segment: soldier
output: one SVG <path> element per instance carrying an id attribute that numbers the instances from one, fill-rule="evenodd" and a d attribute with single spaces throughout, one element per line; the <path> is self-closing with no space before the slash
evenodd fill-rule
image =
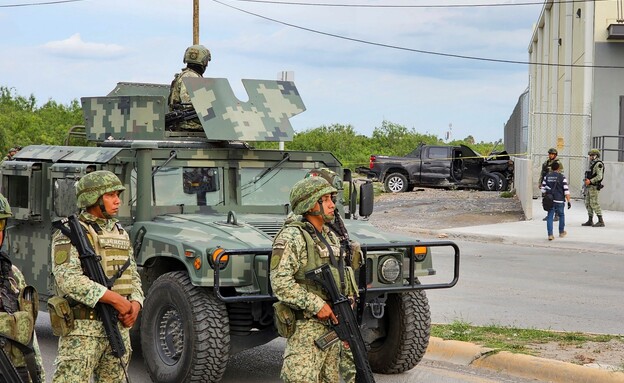
<path id="1" fill-rule="evenodd" d="M 330 229 L 334 231 L 340 240 L 341 248 L 345 253 L 346 257 L 345 259 L 347 266 L 351 266 L 354 271 L 358 271 L 362 257 L 359 243 L 350 239 L 342 218 L 337 210 L 334 215 L 335 219 L 327 224 Z M 343 344 L 343 348 L 341 350 L 339 367 L 340 373 L 345 383 L 354 383 L 356 376 L 356 369 L 352 353 L 347 344 Z M 305 177 L 314 176 L 320 176 L 327 180 L 330 184 L 336 188 L 342 188 L 341 184 L 342 182 L 335 172 L 327 168 L 312 169 Z"/>
<path id="2" fill-rule="evenodd" d="M 79 219 L 86 232 L 95 251 L 102 258 L 101 263 L 107 278 L 118 276 L 110 290 L 103 286 L 94 282 L 84 275 L 76 248 L 72 246 L 69 239 L 58 231 L 54 234 L 52 242 L 52 272 L 57 296 L 67 298 L 74 318 L 73 328 L 59 338 L 58 353 L 53 381 L 58 383 L 81 382 L 90 382 L 93 375 L 95 382 L 118 382 L 127 380 L 126 367 L 131 357 L 129 331 L 135 322 L 142 306 L 144 297 L 128 234 L 113 216 L 117 214 L 120 204 L 119 194 L 125 189 L 116 175 L 108 171 L 101 170 L 88 173 L 76 183 L 77 206 L 82 209 Z M 112 354 L 110 344 L 102 324 L 94 308 L 97 302 L 112 305 L 118 313 L 120 331 L 127 351 L 122 358 L 117 358 Z"/>
<path id="3" fill-rule="evenodd" d="M 5 353 L 17 371 L 23 382 L 45 382 L 45 376 L 40 352 L 34 327 L 37 315 L 37 304 L 38 298 L 35 290 L 31 286 L 27 286 L 23 275 L 19 269 L 13 265 L 7 253 L 3 249 L 0 254 L 0 352 Z M 8 200 L 0 193 L 0 249 L 4 241 L 7 220 L 12 214 Z M 9 377 L 3 375 L 0 370 L 0 381 L 9 382 Z"/>
<path id="4" fill-rule="evenodd" d="M 586 188 L 585 195 L 585 204 L 588 214 L 588 221 L 582 224 L 582 226 L 604 227 L 605 225 L 603 220 L 601 208 L 599 204 L 599 193 L 603 186 L 602 183 L 604 175 L 604 163 L 599 160 L 600 155 L 600 151 L 596 149 L 591 149 L 588 153 L 590 159 L 588 171 L 585 172 L 585 178 L 584 183 Z M 593 223 L 593 216 L 594 212 L 598 218 L 598 222 Z"/>
<path id="5" fill-rule="evenodd" d="M 182 81 L 183 78 L 191 78 L 189 77 L 201 78 L 211 58 L 211 54 L 209 50 L 202 45 L 192 45 L 186 49 L 183 60 L 188 66 L 182 69 L 181 73 L 177 73 L 174 78 L 171 85 L 168 103 L 170 111 L 179 110 L 186 110 L 193 109 L 191 102 L 190 96 L 185 86 Z M 176 128 L 180 130 L 197 131 L 204 131 L 199 119 L 196 118 L 191 120 L 180 122 Z"/>
<path id="6" fill-rule="evenodd" d="M 10 148 L 8 153 L 2 160 L 2 162 L 10 160 L 12 160 L 13 156 L 18 152 L 18 149 L 14 147 L 12 148 Z"/>
<path id="7" fill-rule="evenodd" d="M 279 300 L 280 307 L 292 312 L 286 316 L 294 317 L 294 327 L 288 334 L 280 333 L 288 338 L 281 375 L 284 382 L 339 382 L 339 364 L 342 347 L 337 342 L 321 349 L 315 342 L 332 331 L 327 320 L 338 323 L 329 303 L 329 298 L 321 287 L 305 278 L 305 272 L 312 270 L 324 264 L 329 264 L 341 291 L 346 296 L 354 296 L 358 292 L 352 268 L 345 265 L 345 252 L 341 250 L 340 238 L 326 225 L 334 220 L 334 200 L 337 190 L 322 177 L 308 177 L 296 183 L 290 192 L 290 200 L 294 215 L 291 215 L 275 238 L 271 260 L 271 284 L 273 291 Z M 277 320 L 281 319 L 279 311 L 276 306 Z"/>
<path id="8" fill-rule="evenodd" d="M 538 184 L 538 188 L 541 189 L 544 177 L 548 174 L 552 172 L 552 165 L 555 161 L 559 163 L 559 172 L 563 174 L 564 168 L 562 162 L 557 158 L 558 152 L 556 148 L 550 148 L 548 151 L 548 159 L 543 163 Z M 554 222 L 559 220 L 559 215 L 556 211 L 554 218 Z M 547 221 L 547 216 L 543 218 L 543 221 Z"/>

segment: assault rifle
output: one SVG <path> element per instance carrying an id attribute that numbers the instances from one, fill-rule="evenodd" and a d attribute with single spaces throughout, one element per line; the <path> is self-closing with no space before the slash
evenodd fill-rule
<path id="1" fill-rule="evenodd" d="M 24 382 L 18 373 L 15 367 L 10 360 L 4 351 L 3 346 L 6 340 L 3 337 L 0 341 L 0 378 L 5 379 L 1 381 L 7 382 L 24 383 Z"/>
<path id="2" fill-rule="evenodd" d="M 188 107 L 193 105 L 189 103 L 187 104 L 179 104 L 175 105 L 174 110 L 165 114 L 165 126 L 167 127 L 174 126 L 180 123 L 199 118 L 194 108 Z"/>
<path id="3" fill-rule="evenodd" d="M 101 257 L 96 254 L 86 236 L 83 228 L 75 214 L 57 221 L 53 222 L 53 227 L 60 230 L 63 234 L 69 238 L 72 244 L 78 251 L 80 261 L 84 274 L 92 280 L 110 289 L 114 281 L 107 278 L 100 262 Z M 116 357 L 121 358 L 126 352 L 121 334 L 117 325 L 118 321 L 118 313 L 113 306 L 107 304 L 97 303 L 95 307 L 105 329 L 111 348 L 112 354 Z"/>
<path id="4" fill-rule="evenodd" d="M 356 383 L 374 383 L 375 381 L 368 359 L 367 351 L 354 313 L 352 309 L 350 300 L 339 291 L 329 265 L 325 264 L 315 269 L 307 272 L 305 272 L 306 278 L 321 284 L 328 294 L 332 301 L 334 313 L 338 319 L 338 324 L 332 324 L 333 329 L 341 340 L 348 343 L 353 355 L 356 369 Z"/>

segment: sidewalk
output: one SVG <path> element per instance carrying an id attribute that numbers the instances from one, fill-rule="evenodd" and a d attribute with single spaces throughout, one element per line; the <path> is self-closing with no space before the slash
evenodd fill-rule
<path id="1" fill-rule="evenodd" d="M 438 236 L 446 234 L 451 238 L 482 241 L 490 241 L 511 244 L 525 244 L 531 246 L 539 246 L 588 250 L 600 252 L 619 252 L 624 253 L 624 212 L 603 210 L 603 216 L 605 227 L 594 228 L 581 226 L 588 218 L 584 204 L 582 200 L 573 200 L 571 209 L 565 209 L 565 216 L 567 236 L 559 239 L 558 232 L 558 222 L 554 222 L 555 239 L 549 242 L 547 238 L 546 222 L 541 219 L 547 215 L 542 208 L 540 199 L 535 199 L 532 204 L 534 220 L 504 223 L 488 225 L 461 227 L 438 230 L 431 233 Z"/>
<path id="2" fill-rule="evenodd" d="M 535 379 L 543 382 L 562 383 L 624 383 L 624 372 L 616 372 L 588 367 L 559 361 L 540 358 L 522 354 L 516 354 L 504 351 L 498 353 L 496 350 L 479 346 L 466 342 L 446 340 L 432 336 L 424 358 L 429 360 L 440 361 L 479 368 L 486 368 L 528 379 Z"/>

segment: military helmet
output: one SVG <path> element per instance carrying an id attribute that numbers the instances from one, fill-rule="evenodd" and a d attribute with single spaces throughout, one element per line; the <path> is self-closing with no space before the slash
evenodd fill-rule
<path id="1" fill-rule="evenodd" d="M 5 195 L 0 194 L 0 219 L 6 219 L 12 216 L 13 215 L 8 200 L 3 196 Z"/>
<path id="2" fill-rule="evenodd" d="M 342 180 L 338 177 L 337 173 L 328 168 L 323 168 L 313 169 L 306 174 L 306 178 L 309 177 L 319 176 L 323 178 L 328 181 L 328 183 L 337 189 L 342 189 Z"/>
<path id="3" fill-rule="evenodd" d="M 598 157 L 600 157 L 600 151 L 597 149 L 591 149 L 590 151 L 589 149 L 588 155 L 594 155 Z"/>
<path id="4" fill-rule="evenodd" d="M 557 155 L 558 153 L 557 149 L 555 148 L 551 148 L 548 150 L 548 154 L 553 154 Z"/>
<path id="5" fill-rule="evenodd" d="M 293 187 L 290 194 L 290 201 L 293 212 L 301 215 L 313 208 L 315 204 L 322 196 L 327 194 L 336 193 L 337 189 L 330 185 L 326 179 L 322 177 L 308 177 L 297 182 Z"/>
<path id="6" fill-rule="evenodd" d="M 187 63 L 202 65 L 200 66 L 206 67 L 211 59 L 211 53 L 207 48 L 202 45 L 192 45 L 185 50 L 183 62 L 189 64 Z"/>
<path id="7" fill-rule="evenodd" d="M 76 188 L 77 206 L 80 208 L 85 208 L 96 204 L 99 198 L 104 194 L 115 191 L 123 191 L 125 188 L 117 176 L 112 172 L 104 170 L 96 171 L 87 174 L 76 183 Z"/>

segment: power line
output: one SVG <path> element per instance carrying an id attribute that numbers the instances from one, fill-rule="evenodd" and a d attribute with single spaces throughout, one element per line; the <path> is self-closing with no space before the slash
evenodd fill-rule
<path id="1" fill-rule="evenodd" d="M 381 43 L 360 39 L 344 36 L 305 27 L 289 23 L 251 12 L 223 2 L 219 0 L 211 0 L 214 2 L 247 14 L 286 26 L 314 33 L 339 39 L 386 48 L 411 52 L 452 58 L 508 64 L 531 65 L 553 67 L 588 68 L 613 69 L 624 69 L 624 66 L 596 65 L 572 64 L 566 64 L 544 63 L 525 61 L 498 59 L 483 57 L 463 55 L 439 52 L 423 50 Z"/>
<path id="2" fill-rule="evenodd" d="M 85 1 L 87 0 L 59 0 L 55 1 L 38 2 L 34 3 L 20 3 L 14 4 L 0 5 L 0 8 L 5 8 L 26 7 L 32 6 L 51 5 L 55 5 L 57 4 L 68 3 Z"/>
<path id="3" fill-rule="evenodd" d="M 460 8 L 493 7 L 525 6 L 544 5 L 545 1 L 539 1 L 515 3 L 498 3 L 486 4 L 482 3 L 450 4 L 409 5 L 402 4 L 345 4 L 327 3 L 305 2 L 298 2 L 271 0 L 232 0 L 235 1 L 253 3 L 260 3 L 282 5 L 307 6 L 328 7 L 362 8 Z M 606 0 L 561 0 L 551 2 L 554 4 L 578 3 L 589 2 L 595 2 L 608 1 Z"/>

